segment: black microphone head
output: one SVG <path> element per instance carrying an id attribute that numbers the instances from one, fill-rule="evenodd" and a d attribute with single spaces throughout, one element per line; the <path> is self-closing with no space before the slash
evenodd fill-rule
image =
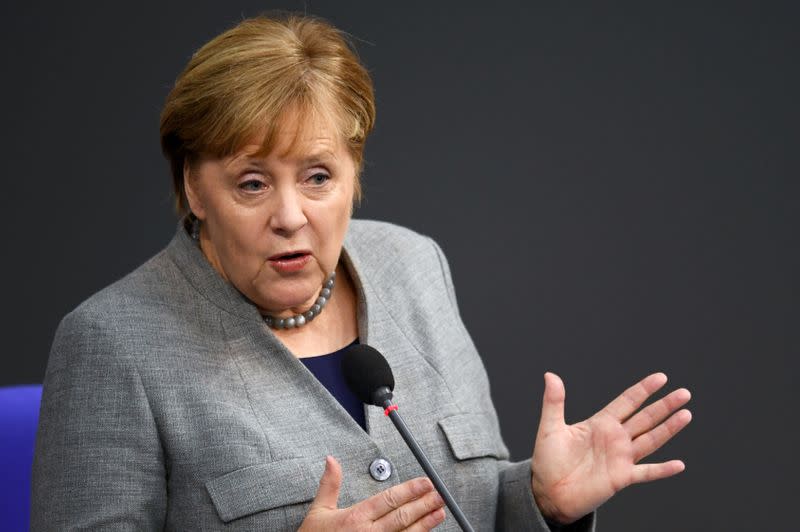
<path id="1" fill-rule="evenodd" d="M 375 392 L 387 387 L 389 392 L 393 390 L 395 382 L 392 371 L 388 363 L 381 353 L 371 346 L 363 344 L 357 344 L 347 348 L 342 359 L 342 369 L 345 380 L 352 391 L 364 403 L 381 406 L 380 399 L 375 396 Z M 391 393 L 387 396 L 391 399 Z"/>

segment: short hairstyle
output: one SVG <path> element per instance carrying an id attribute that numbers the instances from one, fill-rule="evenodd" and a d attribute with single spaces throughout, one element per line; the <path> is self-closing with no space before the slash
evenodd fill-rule
<path id="1" fill-rule="evenodd" d="M 375 122 L 375 108 L 373 86 L 368 72 L 358 59 L 353 46 L 341 31 L 319 18 L 290 14 L 276 17 L 259 17 L 247 19 L 208 42 L 193 55 L 167 97 L 160 119 L 161 147 L 171 169 L 177 211 L 184 216 L 189 210 L 184 183 L 184 164 L 191 164 L 201 156 L 225 157 L 233 154 L 254 138 L 263 138 L 261 154 L 268 154 L 276 142 L 276 133 L 288 113 L 298 121 L 293 146 L 304 130 L 314 127 L 318 116 L 331 119 L 341 139 L 345 141 L 356 165 L 355 199 L 361 196 L 360 178 L 365 140 Z"/>

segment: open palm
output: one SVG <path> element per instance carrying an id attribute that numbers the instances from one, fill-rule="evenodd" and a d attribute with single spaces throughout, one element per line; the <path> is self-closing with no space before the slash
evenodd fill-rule
<path id="1" fill-rule="evenodd" d="M 646 400 L 666 383 L 667 377 L 662 373 L 652 374 L 628 389 L 604 408 L 588 419 L 573 425 L 566 425 L 564 418 L 565 389 L 562 380 L 552 372 L 545 375 L 545 390 L 541 417 L 532 459 L 532 487 L 535 499 L 543 514 L 550 519 L 566 524 L 576 520 L 593 510 L 623 488 L 631 484 L 662 479 L 683 471 L 685 465 L 679 460 L 650 464 L 637 463 L 659 448 L 691 421 L 691 413 L 685 409 L 675 412 L 691 398 L 687 389 L 678 389 L 643 409 L 638 410 Z"/>

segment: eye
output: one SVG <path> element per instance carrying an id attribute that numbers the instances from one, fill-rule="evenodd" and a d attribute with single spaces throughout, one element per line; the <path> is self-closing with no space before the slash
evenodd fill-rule
<path id="1" fill-rule="evenodd" d="M 314 185 L 320 186 L 325 184 L 330 178 L 329 174 L 318 172 L 308 178 L 308 182 Z"/>
<path id="2" fill-rule="evenodd" d="M 267 186 L 261 180 L 252 179 L 243 182 L 238 185 L 240 189 L 246 192 L 258 192 L 262 190 Z"/>

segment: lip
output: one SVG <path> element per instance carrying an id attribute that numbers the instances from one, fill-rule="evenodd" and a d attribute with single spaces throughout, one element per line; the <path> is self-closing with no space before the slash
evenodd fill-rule
<path id="1" fill-rule="evenodd" d="M 303 250 L 297 250 L 276 254 L 267 259 L 272 267 L 277 271 L 285 273 L 300 271 L 309 263 L 312 257 L 309 251 Z"/>
<path id="2" fill-rule="evenodd" d="M 277 253 L 267 258 L 271 261 L 274 260 L 278 260 L 282 257 L 289 255 L 308 255 L 311 253 L 310 250 L 304 249 L 300 249 L 296 250 L 288 250 L 283 252 Z"/>

